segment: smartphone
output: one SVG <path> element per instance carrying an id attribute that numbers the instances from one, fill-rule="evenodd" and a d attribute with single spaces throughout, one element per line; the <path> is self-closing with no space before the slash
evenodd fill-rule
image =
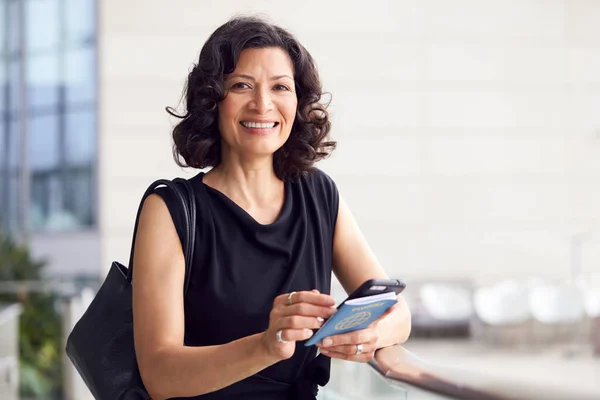
<path id="1" fill-rule="evenodd" d="M 338 308 L 346 302 L 346 301 L 358 298 L 390 292 L 401 293 L 405 289 L 406 285 L 405 283 L 397 279 L 371 279 L 366 281 L 358 288 L 349 295 L 338 307 Z"/>

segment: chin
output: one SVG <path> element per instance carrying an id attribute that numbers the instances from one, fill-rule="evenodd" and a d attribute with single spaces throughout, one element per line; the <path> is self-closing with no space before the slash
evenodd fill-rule
<path id="1" fill-rule="evenodd" d="M 254 143 L 243 147 L 242 151 L 245 155 L 249 155 L 257 157 L 266 157 L 273 156 L 274 153 L 282 147 L 283 143 L 274 143 L 270 144 L 266 143 Z"/>
<path id="2" fill-rule="evenodd" d="M 243 147 L 245 152 L 249 152 L 253 153 L 266 155 L 273 154 L 283 146 L 287 140 L 287 136 L 283 141 L 281 137 L 270 137 L 272 138 L 263 137 L 262 140 L 255 140 L 247 141 Z"/>

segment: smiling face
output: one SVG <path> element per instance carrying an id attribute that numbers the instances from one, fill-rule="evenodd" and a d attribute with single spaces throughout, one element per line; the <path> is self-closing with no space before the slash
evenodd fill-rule
<path id="1" fill-rule="evenodd" d="M 253 158 L 271 156 L 287 141 L 296 116 L 297 100 L 295 90 L 293 65 L 287 53 L 279 48 L 272 47 L 259 49 L 247 49 L 242 51 L 234 71 L 224 78 L 225 98 L 219 104 L 219 128 L 222 140 L 223 151 L 236 153 L 239 158 Z"/>

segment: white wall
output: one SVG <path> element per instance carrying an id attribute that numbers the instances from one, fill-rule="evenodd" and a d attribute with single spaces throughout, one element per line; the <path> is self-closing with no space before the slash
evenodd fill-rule
<path id="1" fill-rule="evenodd" d="M 188 70 L 211 31 L 237 12 L 261 12 L 296 34 L 318 61 L 325 89 L 332 93 L 333 138 L 339 141 L 338 151 L 322 165 L 336 180 L 372 247 L 390 274 L 408 279 L 439 277 L 470 277 L 484 282 L 498 276 L 524 277 L 536 274 L 560 279 L 567 276 L 570 262 L 569 237 L 575 233 L 600 227 L 600 1 L 415 0 L 363 1 L 206 1 L 106 0 L 100 4 L 101 144 L 101 196 L 102 264 L 106 269 L 112 259 L 127 259 L 135 209 L 145 186 L 153 179 L 183 174 L 171 159 L 170 136 L 171 122 L 162 108 L 178 102 Z M 599 252 L 585 251 L 584 267 L 600 269 Z"/>
<path id="2" fill-rule="evenodd" d="M 97 275 L 98 271 L 101 267 L 100 234 L 94 229 L 89 230 L 70 232 L 42 232 L 33 234 L 30 239 L 31 252 L 33 260 L 41 260 L 45 263 L 43 273 L 45 276 L 55 278 L 59 277 L 88 276 L 92 276 Z"/>

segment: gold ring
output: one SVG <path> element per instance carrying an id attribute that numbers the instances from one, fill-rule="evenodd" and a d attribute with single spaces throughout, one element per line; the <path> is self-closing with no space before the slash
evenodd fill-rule
<path id="1" fill-rule="evenodd" d="M 293 292 L 289 293 L 287 297 L 287 301 L 286 303 L 288 306 L 293 304 L 292 301 L 292 296 L 297 292 Z"/>

